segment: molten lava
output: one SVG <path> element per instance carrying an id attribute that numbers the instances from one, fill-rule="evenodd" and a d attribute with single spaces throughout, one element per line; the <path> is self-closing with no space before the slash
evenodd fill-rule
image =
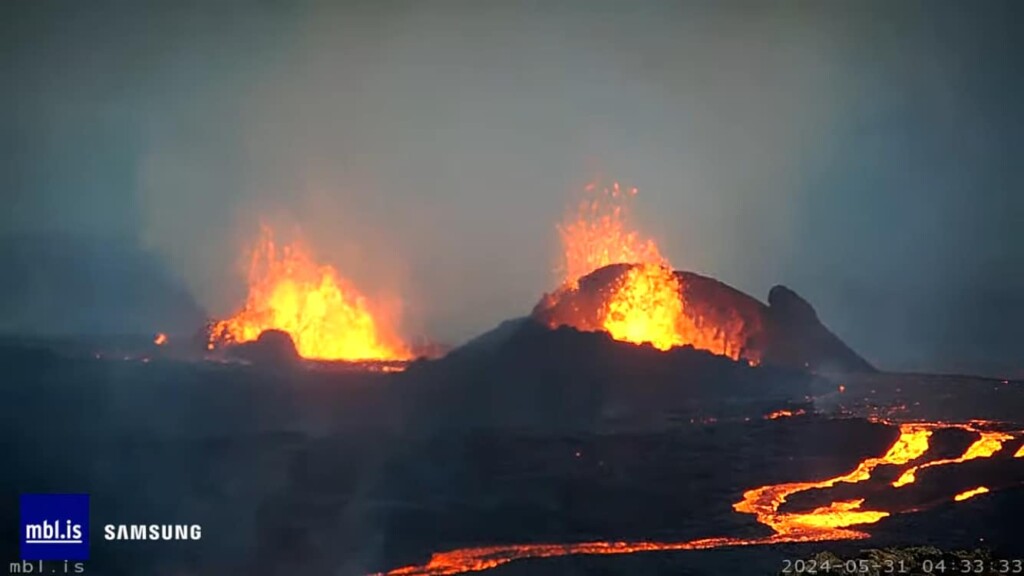
<path id="1" fill-rule="evenodd" d="M 442 576 L 487 570 L 518 560 L 532 558 L 547 558 L 574 555 L 603 555 L 661 551 L 677 551 L 739 546 L 867 538 L 868 534 L 849 527 L 875 523 L 890 515 L 890 511 L 862 509 L 864 499 L 840 500 L 803 512 L 784 512 L 780 510 L 790 495 L 817 489 L 827 489 L 841 483 L 856 484 L 870 480 L 875 469 L 883 465 L 904 466 L 928 454 L 933 430 L 944 428 L 959 428 L 980 436 L 961 458 L 929 461 L 915 468 L 955 464 L 971 458 L 987 458 L 1000 450 L 1005 436 L 1021 438 L 1024 431 L 1015 431 L 1013 435 L 979 430 L 972 424 L 924 423 L 900 424 L 900 435 L 884 455 L 863 460 L 850 472 L 837 477 L 817 481 L 776 484 L 748 490 L 733 508 L 738 512 L 754 515 L 759 522 L 773 529 L 773 535 L 755 538 L 717 537 L 675 542 L 641 541 L 605 541 L 551 544 L 512 544 L 459 549 L 433 554 L 427 564 L 400 568 L 384 573 L 388 576 Z M 990 490 L 982 486 L 954 495 L 952 500 L 962 501 Z"/>
<path id="2" fill-rule="evenodd" d="M 792 410 L 782 409 L 765 415 L 765 419 L 774 420 L 782 418 L 786 418 L 791 417 L 802 415 L 806 413 L 806 411 L 802 409 Z"/>
<path id="3" fill-rule="evenodd" d="M 563 247 L 563 259 L 562 268 L 564 284 L 573 285 L 581 277 L 599 268 L 616 263 L 633 263 L 667 265 L 667 261 L 660 253 L 654 240 L 643 236 L 628 225 L 630 200 L 638 194 L 635 187 L 625 192 L 616 181 L 611 188 L 601 188 L 596 184 L 589 184 L 585 189 L 585 193 L 593 195 L 580 202 L 576 214 L 571 214 L 557 227 Z"/>
<path id="4" fill-rule="evenodd" d="M 958 494 L 954 497 L 954 501 L 963 501 L 973 497 L 980 494 L 987 493 L 990 491 L 987 487 L 983 486 L 978 487 Z"/>
<path id="5" fill-rule="evenodd" d="M 153 341 L 155 345 L 161 346 L 167 343 L 168 339 L 167 335 L 161 332 L 156 335 Z"/>
<path id="6" fill-rule="evenodd" d="M 293 340 L 299 354 L 306 358 L 333 360 L 399 360 L 409 358 L 409 350 L 395 335 L 382 310 L 376 308 L 331 266 L 318 264 L 308 249 L 296 242 L 282 247 L 277 245 L 269 228 L 263 228 L 259 244 L 252 250 L 248 274 L 248 295 L 242 309 L 230 318 L 216 322 L 210 328 L 208 348 L 220 345 L 255 341 L 263 331 L 273 329 L 287 332 Z"/>
<path id="7" fill-rule="evenodd" d="M 672 270 L 657 264 L 644 264 L 627 270 L 616 291 L 609 300 L 602 324 L 603 328 L 615 339 L 639 344 L 648 343 L 661 350 L 665 350 L 688 343 L 680 328 L 685 322 L 680 285 Z"/>
<path id="8" fill-rule="evenodd" d="M 637 194 L 635 187 L 626 191 L 616 182 L 610 189 L 591 184 L 584 190 L 589 196 L 558 227 L 563 249 L 562 286 L 545 300 L 550 311 L 579 295 L 581 278 L 597 270 L 613 264 L 630 264 L 615 281 L 611 291 L 602 294 L 601 302 L 587 303 L 592 309 L 578 310 L 569 318 L 550 319 L 552 327 L 567 324 L 581 330 L 605 331 L 618 340 L 639 344 L 648 343 L 661 350 L 686 345 L 739 359 L 744 348 L 745 339 L 742 321 L 737 324 L 713 310 L 700 310 L 686 299 L 687 291 L 680 276 L 673 271 L 654 240 L 643 236 L 629 225 L 629 203 Z M 755 364 L 759 358 L 746 358 Z"/>
<path id="9" fill-rule="evenodd" d="M 960 457 L 933 461 L 922 464 L 908 469 L 896 480 L 891 485 L 897 488 L 915 482 L 917 472 L 923 469 L 941 465 L 956 464 L 980 458 L 989 458 L 1001 449 L 1004 442 L 1013 439 L 1011 435 L 999 432 L 993 432 L 981 431 L 977 440 L 968 447 Z"/>
<path id="10" fill-rule="evenodd" d="M 859 524 L 874 523 L 890 514 L 883 511 L 867 511 L 859 509 L 864 500 L 839 502 L 804 513 L 783 513 L 778 511 L 790 495 L 808 490 L 829 488 L 840 483 L 858 483 L 869 480 L 874 469 L 882 465 L 902 465 L 920 457 L 928 451 L 932 431 L 925 425 L 907 424 L 902 426 L 899 438 L 882 457 L 865 459 L 853 471 L 841 476 L 820 481 L 791 483 L 766 486 L 745 492 L 742 500 L 733 506 L 737 512 L 753 514 L 759 522 L 772 528 L 781 537 L 805 534 L 825 536 L 831 530 Z M 833 534 L 846 538 L 863 537 L 854 532 L 837 531 Z"/>

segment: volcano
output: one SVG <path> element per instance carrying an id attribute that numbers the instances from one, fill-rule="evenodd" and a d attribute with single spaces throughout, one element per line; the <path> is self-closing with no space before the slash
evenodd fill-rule
<path id="1" fill-rule="evenodd" d="M 297 241 L 280 247 L 275 241 L 273 231 L 264 225 L 259 240 L 250 253 L 248 272 L 248 294 L 243 307 L 231 317 L 213 322 L 208 329 L 208 348 L 254 342 L 266 331 L 276 331 L 288 336 L 300 356 L 304 358 L 328 360 L 401 360 L 410 357 L 407 347 L 398 337 L 386 307 L 370 301 L 333 267 L 317 261 L 308 247 Z"/>
<path id="2" fill-rule="evenodd" d="M 876 372 L 875 368 L 827 328 L 809 303 L 787 287 L 779 285 L 770 290 L 767 304 L 718 280 L 689 271 L 675 271 L 671 273 L 672 297 L 678 298 L 680 309 L 670 328 L 675 336 L 675 345 L 687 345 L 753 364 L 767 364 L 816 371 L 843 372 Z M 582 277 L 574 284 L 567 284 L 541 298 L 531 313 L 532 318 L 550 327 L 569 326 L 582 331 L 609 331 L 616 305 L 623 303 L 619 296 L 639 271 L 650 268 L 641 264 L 612 264 L 598 269 Z M 628 311 L 620 315 L 619 323 L 629 321 Z"/>
<path id="3" fill-rule="evenodd" d="M 581 331 L 608 333 L 613 339 L 638 344 L 648 344 L 661 351 L 688 346 L 754 365 L 767 364 L 803 370 L 854 373 L 873 373 L 876 369 L 824 326 L 811 305 L 787 287 L 777 286 L 770 290 L 767 304 L 715 279 L 692 272 L 675 270 L 654 239 L 637 230 L 630 218 L 630 207 L 639 192 L 615 182 L 609 188 L 593 183 L 583 189 L 584 196 L 574 209 L 570 209 L 557 227 L 561 242 L 561 279 L 556 290 L 545 294 L 533 309 L 531 318 L 551 328 L 569 326 Z"/>

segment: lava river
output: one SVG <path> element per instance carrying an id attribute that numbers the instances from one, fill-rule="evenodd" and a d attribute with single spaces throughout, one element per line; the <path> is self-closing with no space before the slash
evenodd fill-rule
<path id="1" fill-rule="evenodd" d="M 573 555 L 605 555 L 663 551 L 697 550 L 725 547 L 868 538 L 869 534 L 853 527 L 875 523 L 892 514 L 887 511 L 862 508 L 864 499 L 840 500 L 808 511 L 792 512 L 780 510 L 791 495 L 812 490 L 830 488 L 838 484 L 856 484 L 868 481 L 879 466 L 904 466 L 924 458 L 929 451 L 932 434 L 936 430 L 958 428 L 976 435 L 976 439 L 960 457 L 928 460 L 909 467 L 891 486 L 896 489 L 916 481 L 916 472 L 930 467 L 954 465 L 971 460 L 991 457 L 1001 451 L 1005 442 L 1017 438 L 1024 438 L 1024 429 L 1010 433 L 985 430 L 980 422 L 962 424 L 922 422 L 900 424 L 900 435 L 883 456 L 864 459 L 852 471 L 836 477 L 820 480 L 769 485 L 748 490 L 733 507 L 736 512 L 754 515 L 758 522 L 772 529 L 773 535 L 755 538 L 715 537 L 684 541 L 605 541 L 541 544 L 511 544 L 457 549 L 433 554 L 427 564 L 402 567 L 374 576 L 441 576 L 488 570 L 517 560 L 559 557 Z M 988 487 L 981 486 L 949 496 L 949 500 L 959 502 L 990 491 Z M 1013 456 L 1024 457 L 1024 445 Z"/>

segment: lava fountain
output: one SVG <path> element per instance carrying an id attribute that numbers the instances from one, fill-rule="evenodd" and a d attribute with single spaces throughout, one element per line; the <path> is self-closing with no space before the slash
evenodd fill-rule
<path id="1" fill-rule="evenodd" d="M 616 181 L 611 188 L 603 188 L 595 183 L 587 185 L 584 190 L 586 196 L 579 204 L 575 213 L 570 212 L 557 228 L 563 248 L 563 261 L 560 267 L 563 277 L 563 284 L 574 285 L 579 278 L 599 268 L 615 263 L 635 263 L 668 266 L 668 261 L 661 254 L 654 240 L 643 236 L 630 226 L 630 201 L 639 193 L 635 187 L 625 190 Z"/>
<path id="2" fill-rule="evenodd" d="M 603 294 L 596 310 L 578 310 L 568 318 L 551 321 L 552 326 L 569 325 L 581 330 L 606 332 L 617 340 L 639 344 L 650 344 L 661 350 L 686 345 L 739 359 L 744 346 L 742 326 L 726 326 L 710 319 L 713 315 L 688 303 L 683 278 L 674 271 L 654 240 L 643 235 L 630 224 L 630 206 L 637 193 L 637 188 L 624 189 L 617 181 L 610 188 L 591 184 L 584 189 L 585 199 L 557 226 L 562 246 L 561 285 L 554 293 L 544 296 L 547 307 L 553 310 L 563 301 L 569 301 L 579 294 L 581 279 L 595 271 L 616 264 L 630 264 L 616 280 L 610 293 Z M 756 363 L 759 358 L 745 358 Z"/>
<path id="3" fill-rule="evenodd" d="M 608 301 L 602 325 L 604 329 L 616 339 L 636 343 L 650 343 L 661 351 L 688 343 L 680 326 L 685 320 L 681 295 L 681 285 L 671 269 L 657 264 L 644 264 L 627 270 L 617 289 Z"/>
<path id="4" fill-rule="evenodd" d="M 641 265 L 630 270 L 620 279 L 615 292 L 606 303 L 600 327 L 615 339 L 639 344 L 648 343 L 662 350 L 687 343 L 677 328 L 683 318 L 681 287 L 654 240 L 643 236 L 629 225 L 629 201 L 638 194 L 636 187 L 625 190 L 616 181 L 611 188 L 601 188 L 595 183 L 584 188 L 588 196 L 579 205 L 575 214 L 570 213 L 558 227 L 563 249 L 563 290 L 576 290 L 581 277 L 599 268 L 615 263 L 633 263 Z"/>
<path id="5" fill-rule="evenodd" d="M 331 266 L 318 263 L 309 249 L 298 241 L 280 247 L 274 240 L 272 229 L 264 227 L 258 242 L 251 252 L 248 270 L 248 294 L 243 308 L 229 318 L 215 322 L 210 326 L 208 348 L 255 341 L 264 330 L 274 329 L 287 332 L 294 342 L 298 353 L 305 358 L 327 360 L 404 360 L 411 356 L 408 348 L 398 337 L 384 308 L 373 304 Z"/>

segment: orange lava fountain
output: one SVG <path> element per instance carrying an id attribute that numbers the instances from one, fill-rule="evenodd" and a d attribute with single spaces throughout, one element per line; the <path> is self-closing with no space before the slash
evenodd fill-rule
<path id="1" fill-rule="evenodd" d="M 600 326 L 615 339 L 639 344 L 648 343 L 661 350 L 689 343 L 679 328 L 684 320 L 681 286 L 653 239 L 646 238 L 628 225 L 629 201 L 637 195 L 637 188 L 623 190 L 616 181 L 610 189 L 599 190 L 596 184 L 587 185 L 585 192 L 595 195 L 580 203 L 577 213 L 558 226 L 564 253 L 564 284 L 569 290 L 577 286 L 579 278 L 599 268 L 615 263 L 632 263 L 641 265 L 626 272 L 607 303 Z"/>
<path id="2" fill-rule="evenodd" d="M 686 345 L 739 359 L 743 347 L 743 341 L 734 341 L 739 331 L 710 322 L 688 304 L 685 295 L 686 290 L 653 239 L 644 236 L 629 225 L 629 205 L 637 193 L 636 188 L 624 189 L 616 182 L 609 188 L 602 188 L 593 183 L 585 188 L 586 198 L 558 227 L 563 250 L 561 287 L 550 298 L 549 303 L 555 307 L 563 297 L 572 297 L 579 288 L 580 278 L 600 268 L 614 264 L 634 264 L 615 283 L 612 293 L 606 295 L 600 309 L 586 315 L 587 319 L 577 318 L 567 323 L 583 330 L 602 330 L 618 340 L 640 344 L 648 343 L 661 350 Z"/>
<path id="3" fill-rule="evenodd" d="M 427 564 L 400 568 L 375 576 L 443 576 L 487 570 L 521 559 L 546 558 L 574 555 L 605 555 L 660 551 L 675 551 L 772 544 L 868 538 L 869 534 L 850 528 L 859 525 L 873 524 L 890 515 L 889 511 L 862 509 L 864 499 L 841 500 L 804 512 L 781 512 L 780 508 L 792 494 L 818 489 L 826 489 L 841 483 L 854 484 L 869 481 L 874 470 L 883 465 L 902 466 L 925 456 L 929 450 L 933 430 L 941 428 L 959 428 L 979 435 L 979 439 L 971 446 L 985 446 L 968 451 L 962 458 L 930 461 L 916 468 L 955 464 L 969 459 L 990 457 L 1001 449 L 1004 434 L 982 431 L 970 424 L 924 423 L 908 423 L 900 425 L 900 435 L 884 455 L 863 460 L 851 472 L 824 480 L 778 484 L 748 490 L 733 508 L 738 512 L 754 515 L 759 522 L 773 530 L 773 535 L 757 538 L 716 537 L 676 542 L 638 541 L 607 541 L 553 544 L 518 544 L 459 549 L 433 554 Z M 952 501 L 962 501 L 990 490 L 982 486 L 951 496 Z M 1021 437 L 1022 431 L 1015 431 L 1016 437 Z"/>
<path id="4" fill-rule="evenodd" d="M 598 185 L 593 183 L 585 186 L 585 192 L 591 196 L 581 202 L 576 213 L 568 215 L 558 229 L 563 248 L 563 262 L 561 268 L 564 284 L 574 285 L 579 278 L 597 269 L 611 264 L 622 263 L 653 264 L 667 266 L 668 262 L 660 253 L 653 239 L 644 237 L 629 226 L 629 201 L 639 193 L 635 187 L 624 191 L 616 181 L 611 188 L 599 189 Z"/>
<path id="5" fill-rule="evenodd" d="M 274 241 L 272 231 L 264 226 L 257 246 L 252 250 L 248 273 L 248 294 L 244 307 L 232 317 L 213 323 L 209 335 L 209 346 L 255 341 L 264 330 L 274 329 L 287 332 L 294 341 L 297 352 L 305 358 L 331 360 L 402 360 L 411 357 L 408 349 L 395 335 L 379 309 L 375 310 L 369 301 L 330 266 L 317 264 L 308 248 L 297 242 L 280 247 Z"/>

